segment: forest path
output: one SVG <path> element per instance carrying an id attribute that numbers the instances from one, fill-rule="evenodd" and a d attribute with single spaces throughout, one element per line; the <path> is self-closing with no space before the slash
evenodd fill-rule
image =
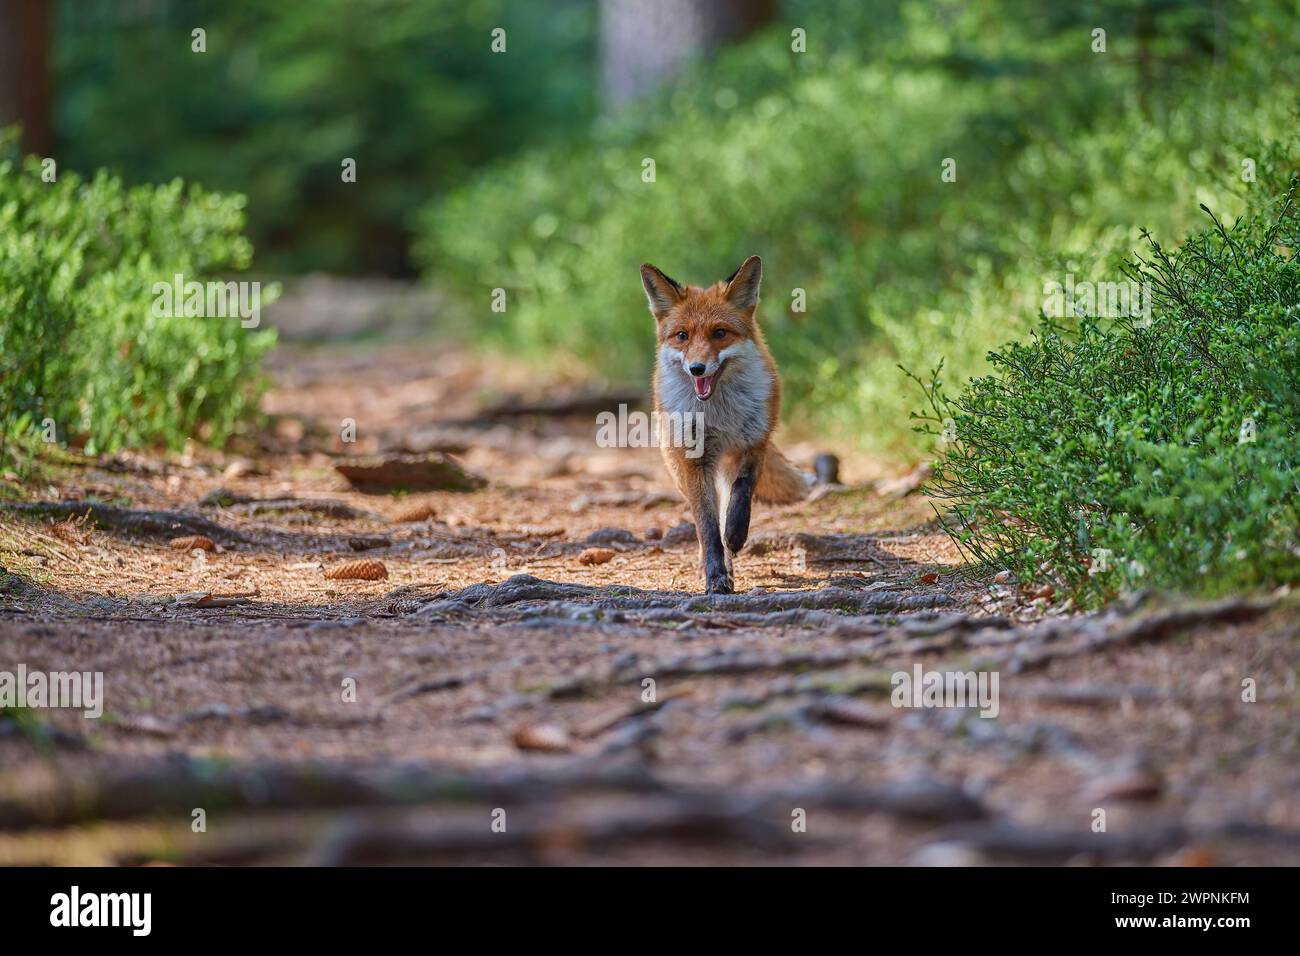
<path id="1" fill-rule="evenodd" d="M 411 340 L 394 346 L 283 345 L 271 360 L 273 429 L 239 441 L 237 454 L 121 455 L 65 467 L 53 487 L 25 490 L 44 504 L 0 511 L 0 670 L 103 672 L 106 710 L 98 721 L 64 709 L 0 716 L 0 862 L 356 862 L 401 861 L 978 863 L 996 861 L 1300 862 L 1297 609 L 1292 599 L 1238 599 L 1187 608 L 1149 600 L 1086 616 L 966 572 L 913 482 L 873 482 L 836 490 L 795 506 L 758 509 L 732 597 L 699 596 L 694 535 L 653 449 L 597 448 L 595 414 L 625 399 L 482 359 L 462 347 Z M 450 454 L 488 485 L 469 492 L 361 493 L 333 468 L 339 457 Z M 996 719 L 970 707 L 891 707 L 892 675 L 921 671 L 997 673 Z M 359 559 L 383 563 L 381 580 L 330 580 L 325 572 Z M 169 542 L 184 535 L 210 536 L 217 550 L 177 550 Z M 1240 700 L 1244 678 L 1255 681 L 1257 701 Z M 206 832 L 193 832 L 194 809 L 209 814 Z M 806 465 L 814 448 L 793 446 L 791 456 Z"/>

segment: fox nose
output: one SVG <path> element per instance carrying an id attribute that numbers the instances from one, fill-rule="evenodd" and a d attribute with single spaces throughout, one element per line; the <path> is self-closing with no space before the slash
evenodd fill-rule
<path id="1" fill-rule="evenodd" d="M 706 365 L 703 363 L 694 363 L 689 366 L 689 370 L 692 375 L 698 377 L 703 375 L 706 370 Z"/>

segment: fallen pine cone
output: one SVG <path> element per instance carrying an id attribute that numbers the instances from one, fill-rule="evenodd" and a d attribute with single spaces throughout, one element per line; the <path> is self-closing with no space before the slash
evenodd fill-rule
<path id="1" fill-rule="evenodd" d="M 606 563 L 614 557 L 616 552 L 610 548 L 594 547 L 586 549 L 578 555 L 578 563 L 585 565 L 598 565 Z"/>
<path id="2" fill-rule="evenodd" d="M 513 740 L 518 749 L 548 752 L 562 752 L 568 750 L 573 743 L 567 729 L 554 724 L 536 724 L 522 726 L 516 730 Z"/>
<path id="3" fill-rule="evenodd" d="M 334 580 L 347 579 L 378 580 L 388 578 L 387 567 L 379 560 L 358 560 L 346 562 L 324 571 L 324 578 Z"/>
<path id="4" fill-rule="evenodd" d="M 200 549 L 206 551 L 216 551 L 215 544 L 209 537 L 199 535 L 174 538 L 169 541 L 169 546 L 174 549 L 188 552 L 195 549 Z"/>
<path id="5" fill-rule="evenodd" d="M 395 516 L 395 520 L 400 523 L 413 523 L 420 522 L 436 517 L 436 512 L 432 504 L 425 502 L 417 502 L 406 507 Z"/>

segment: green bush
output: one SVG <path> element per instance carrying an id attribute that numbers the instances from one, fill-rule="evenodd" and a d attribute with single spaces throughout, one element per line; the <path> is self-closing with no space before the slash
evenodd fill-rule
<path id="1" fill-rule="evenodd" d="M 1148 236 L 1149 252 L 1128 262 L 1127 276 L 1151 289 L 1150 323 L 1130 315 L 1108 323 L 1086 317 L 1075 326 L 1045 318 L 1030 341 L 1005 346 L 990 357 L 994 371 L 967 383 L 956 397 L 947 397 L 936 372 L 926 386 L 931 405 L 922 429 L 945 437 L 930 492 L 952 503 L 945 520 L 956 541 L 973 557 L 1013 569 L 1024 582 L 1056 578 L 1087 604 L 1136 586 L 1173 586 L 1216 592 L 1300 578 L 1300 445 L 1300 268 L 1295 257 L 1300 241 L 1294 183 L 1276 205 L 1225 228 L 1219 221 L 1172 253 Z"/>
<path id="2" fill-rule="evenodd" d="M 104 172 L 87 181 L 67 172 L 46 183 L 37 160 L 0 162 L 0 454 L 14 446 L 32 446 L 49 434 L 48 419 L 59 442 L 83 446 L 90 454 L 138 444 L 180 447 L 188 438 L 219 444 L 231 434 L 239 420 L 255 410 L 260 386 L 259 360 L 274 341 L 274 332 L 242 328 L 238 318 L 204 318 L 154 314 L 154 283 L 171 282 L 174 275 L 202 282 L 247 266 L 253 249 L 243 235 L 243 197 L 218 195 L 180 183 L 129 188 Z"/>
<path id="3" fill-rule="evenodd" d="M 762 320 L 783 374 L 787 420 L 840 446 L 898 458 L 915 458 L 904 381 L 895 366 L 926 367 L 945 354 L 952 375 L 980 374 L 988 350 L 1030 328 L 1040 276 L 1068 264 L 1081 275 L 1108 265 L 1136 245 L 1138 224 L 1181 235 L 1198 201 L 1235 213 L 1245 207 L 1241 144 L 1279 135 L 1293 123 L 1288 99 L 1275 93 L 1300 77 L 1293 19 L 1282 2 L 1268 2 L 1226 19 L 1217 55 L 1208 53 L 1197 3 L 1161 4 L 1148 57 L 1139 55 L 1132 4 L 1100 4 L 1095 13 L 1111 28 L 1107 53 L 1090 52 L 1091 12 L 1066 18 L 1050 4 L 842 2 L 799 5 L 779 25 L 719 55 L 658 97 L 564 146 L 532 151 L 493 168 L 428 208 L 418 252 L 430 280 L 450 289 L 487 342 L 552 362 L 557 352 L 620 382 L 645 382 L 651 369 L 653 333 L 635 269 L 652 261 L 680 280 L 706 283 L 725 276 L 750 253 L 765 258 Z M 791 27 L 807 29 L 807 53 L 790 51 Z M 489 310 L 493 288 L 507 289 L 506 312 Z M 940 179 L 944 158 L 956 159 L 956 182 Z M 795 288 L 805 290 L 807 313 L 793 311 Z M 645 158 L 655 160 L 655 183 L 641 179 Z"/>

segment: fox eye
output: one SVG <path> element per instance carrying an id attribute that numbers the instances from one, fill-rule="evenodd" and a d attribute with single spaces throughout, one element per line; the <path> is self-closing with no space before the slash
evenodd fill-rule
<path id="1" fill-rule="evenodd" d="M 712 335 L 713 339 L 718 340 L 725 338 L 727 334 L 726 330 L 722 328 L 719 328 L 714 330 Z"/>
<path id="2" fill-rule="evenodd" d="M 676 339 L 680 342 L 685 342 L 689 337 L 687 331 L 681 330 L 676 333 Z"/>

